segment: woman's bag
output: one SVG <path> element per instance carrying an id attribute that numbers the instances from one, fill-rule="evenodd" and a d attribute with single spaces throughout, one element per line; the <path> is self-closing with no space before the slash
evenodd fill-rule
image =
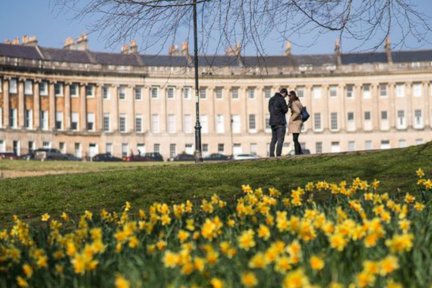
<path id="1" fill-rule="evenodd" d="M 304 106 L 303 106 L 300 112 L 300 117 L 303 122 L 307 121 L 309 119 L 310 115 L 307 111 L 306 107 Z"/>

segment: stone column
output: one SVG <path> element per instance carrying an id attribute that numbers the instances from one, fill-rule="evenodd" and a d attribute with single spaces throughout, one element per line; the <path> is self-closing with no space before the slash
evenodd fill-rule
<path id="1" fill-rule="evenodd" d="M 25 124 L 24 121 L 25 108 L 24 89 L 24 83 L 25 79 L 19 77 L 18 82 L 18 125 L 18 129 L 24 129 Z"/>
<path id="2" fill-rule="evenodd" d="M 425 103 L 423 112 L 424 126 L 426 129 L 430 124 L 430 116 L 431 118 L 430 111 L 430 96 L 431 98 L 430 92 L 431 88 L 430 83 L 426 82 L 423 84 L 425 85 L 424 94 Z"/>
<path id="3" fill-rule="evenodd" d="M 34 123 L 34 128 L 37 130 L 41 129 L 40 128 L 40 95 L 39 86 L 41 81 L 40 80 L 36 80 L 34 83 L 34 91 L 33 95 L 34 111 L 33 115 Z"/>
<path id="4" fill-rule="evenodd" d="M 396 98 L 394 92 L 395 83 L 388 83 L 388 98 L 389 108 L 388 115 L 389 129 L 396 129 L 397 125 L 396 124 L 398 120 L 397 118 L 396 105 Z M 383 97 L 381 96 L 380 95 L 380 90 L 379 85 L 381 84 L 378 84 L 378 97 Z"/>
<path id="5" fill-rule="evenodd" d="M 9 92 L 9 82 L 11 78 L 9 76 L 8 78 L 4 78 L 3 85 L 3 126 L 4 128 L 8 128 L 10 127 L 9 118 L 10 109 Z"/>
<path id="6" fill-rule="evenodd" d="M 51 130 L 55 129 L 55 119 L 56 114 L 55 99 L 55 91 L 54 86 L 56 82 L 50 81 L 49 86 L 49 128 L 47 129 Z"/>
<path id="7" fill-rule="evenodd" d="M 377 91 L 378 87 L 377 88 L 377 84 L 371 83 L 370 86 L 370 91 L 372 100 L 374 104 L 374 106 L 373 104 L 374 109 L 371 114 L 372 126 L 372 130 L 375 132 L 379 132 L 381 129 L 381 111 L 379 103 L 380 103 L 379 98 Z"/>
<path id="8" fill-rule="evenodd" d="M 115 112 L 112 118 L 111 117 L 112 123 L 112 131 L 115 132 L 119 132 L 119 101 L 118 92 L 119 86 L 118 85 L 110 87 L 112 93 L 111 94 L 114 105 L 114 107 L 113 111 L 115 111 Z"/>
<path id="9" fill-rule="evenodd" d="M 128 95 L 127 91 L 128 93 L 129 91 L 129 95 L 131 95 L 130 99 L 131 99 L 130 105 L 131 109 L 131 114 L 129 118 L 130 120 L 129 125 L 127 125 L 128 131 L 126 132 L 136 132 L 135 121 L 136 117 L 135 108 L 135 100 L 136 102 L 135 95 L 135 90 L 133 85 L 128 85 L 126 88 L 126 95 Z M 126 102 L 128 99 L 128 97 L 126 97 Z"/>
<path id="10" fill-rule="evenodd" d="M 355 119 L 354 117 L 355 123 L 356 131 L 364 131 L 364 109 L 363 104 L 364 106 L 363 96 L 361 92 L 361 83 L 356 83 L 354 86 L 354 97 L 355 97 L 360 100 L 355 100 L 358 104 L 357 106 L 356 104 L 355 115 Z"/>
<path id="11" fill-rule="evenodd" d="M 65 83 L 64 92 L 64 116 L 65 122 L 64 129 L 67 131 L 71 129 L 71 104 L 70 85 L 72 85 L 72 83 L 71 82 L 67 82 Z"/>
<path id="12" fill-rule="evenodd" d="M 87 131 L 87 108 L 86 91 L 86 87 L 87 83 L 80 83 L 80 88 L 79 86 L 80 92 L 80 96 L 79 94 L 80 100 L 80 121 L 79 126 L 80 124 L 79 130 L 82 131 Z"/>
<path id="13" fill-rule="evenodd" d="M 414 126 L 413 115 L 414 117 L 414 111 L 412 110 L 413 106 L 413 101 L 414 93 L 413 84 L 415 83 L 410 83 L 407 88 L 408 88 L 408 90 L 406 94 L 407 103 L 405 111 L 406 122 L 407 126 L 406 124 L 407 129 L 413 128 Z"/>

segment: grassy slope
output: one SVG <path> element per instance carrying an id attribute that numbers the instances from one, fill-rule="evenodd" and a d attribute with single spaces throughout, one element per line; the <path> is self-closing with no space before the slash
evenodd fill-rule
<path id="1" fill-rule="evenodd" d="M 267 160 L 184 165 L 126 166 L 113 171 L 109 169 L 101 172 L 90 172 L 79 174 L 43 176 L 0 180 L 0 223 L 6 223 L 12 214 L 16 214 L 24 218 L 32 218 L 47 212 L 56 215 L 64 211 L 74 214 L 81 213 L 87 209 L 97 211 L 103 208 L 110 210 L 117 210 L 127 201 L 131 201 L 134 206 L 145 206 L 155 201 L 177 202 L 211 196 L 214 192 L 229 199 L 239 193 L 241 184 L 251 184 L 254 188 L 274 186 L 284 192 L 312 181 L 324 180 L 331 181 L 351 180 L 356 177 L 371 181 L 376 178 L 381 181 L 383 188 L 389 192 L 406 192 L 415 190 L 416 180 L 415 170 L 421 166 L 428 174 L 432 169 L 432 142 L 420 146 L 376 152 L 332 155 L 323 155 L 275 160 Z"/>

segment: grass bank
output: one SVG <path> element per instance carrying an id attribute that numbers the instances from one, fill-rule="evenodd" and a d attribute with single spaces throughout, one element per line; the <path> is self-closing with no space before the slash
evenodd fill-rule
<path id="1" fill-rule="evenodd" d="M 278 160 L 259 160 L 253 161 L 175 165 L 168 164 L 156 165 L 135 165 L 115 166 L 115 164 L 97 164 L 95 173 L 84 163 L 71 164 L 57 163 L 47 165 L 58 165 L 56 169 L 63 169 L 66 173 L 70 167 L 63 165 L 77 165 L 84 173 L 6 179 L 0 180 L 0 223 L 6 224 L 14 213 L 24 219 L 31 219 L 47 212 L 53 215 L 58 215 L 63 211 L 75 216 L 86 210 L 98 211 L 103 208 L 116 211 L 128 200 L 136 207 L 145 207 L 156 201 L 171 203 L 211 196 L 214 192 L 228 200 L 239 193 L 241 184 L 249 184 L 253 187 L 268 187 L 273 186 L 285 192 L 311 181 L 325 180 L 330 181 L 352 180 L 357 177 L 370 181 L 377 179 L 381 181 L 382 190 L 392 193 L 414 192 L 416 180 L 415 170 L 421 166 L 430 175 L 432 168 L 432 142 L 423 145 L 401 149 L 344 154 L 295 157 Z M 45 169 L 47 163 L 35 162 L 28 164 L 20 164 L 21 161 L 9 161 L 18 167 L 14 169 L 23 169 L 18 165 L 34 165 L 32 169 Z"/>

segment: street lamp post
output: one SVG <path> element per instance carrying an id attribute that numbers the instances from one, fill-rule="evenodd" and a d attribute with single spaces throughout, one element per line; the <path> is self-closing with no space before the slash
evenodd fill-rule
<path id="1" fill-rule="evenodd" d="M 195 89 L 196 109 L 196 113 L 195 136 L 195 162 L 197 163 L 203 161 L 202 155 L 201 144 L 201 128 L 199 116 L 200 116 L 199 111 L 199 104 L 200 94 L 199 87 L 198 56 L 198 52 L 197 19 L 197 1 L 195 0 L 193 2 L 193 11 L 194 45 L 194 55 L 195 77 Z"/>

